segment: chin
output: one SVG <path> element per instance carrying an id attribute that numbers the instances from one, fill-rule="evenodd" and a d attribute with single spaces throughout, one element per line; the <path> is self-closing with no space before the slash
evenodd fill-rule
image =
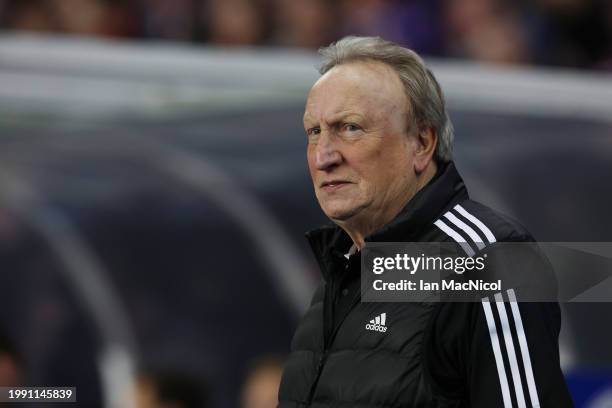
<path id="1" fill-rule="evenodd" d="M 326 216 L 335 222 L 338 221 L 343 222 L 341 221 L 346 221 L 355 216 L 357 212 L 357 208 L 334 208 L 332 209 L 324 209 Z"/>

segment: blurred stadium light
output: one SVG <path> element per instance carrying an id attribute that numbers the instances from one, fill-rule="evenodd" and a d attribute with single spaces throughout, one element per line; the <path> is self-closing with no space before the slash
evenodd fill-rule
<path id="1" fill-rule="evenodd" d="M 302 231 L 324 221 L 311 192 L 305 168 L 301 116 L 306 93 L 316 78 L 316 55 L 301 51 L 257 48 L 233 50 L 153 43 L 148 44 L 46 37 L 4 35 L 0 39 L 0 158 L 3 206 L 25 223 L 36 223 L 34 230 L 64 259 L 66 271 L 88 308 L 87 316 L 100 326 L 97 333 L 106 351 L 119 344 L 128 364 L 116 354 L 99 363 L 103 378 L 109 378 L 108 361 L 126 377 L 132 370 L 131 359 L 175 361 L 206 376 L 215 373 L 213 388 L 219 389 L 218 406 L 233 406 L 242 362 L 263 350 L 287 348 L 294 322 L 307 303 L 317 278 L 305 244 L 299 240 Z M 430 63 L 445 90 L 457 132 L 456 156 L 459 167 L 474 197 L 522 220 L 541 241 L 611 241 L 612 219 L 605 215 L 612 204 L 612 193 L 603 181 L 612 171 L 612 80 L 609 75 L 555 70 L 510 68 L 434 59 Z M 569 373 L 585 367 L 599 367 L 609 376 L 612 365 L 612 328 L 602 328 L 594 316 L 611 314 L 609 304 L 593 305 L 566 305 L 562 344 L 564 367 Z M 114 381 L 105 389 L 107 406 L 119 403 L 126 383 Z M 138 308 L 159 300 L 158 314 L 169 304 L 174 308 L 165 316 L 149 316 Z M 18 201 L 9 186 L 23 186 L 32 201 Z M 162 274 L 187 282 L 173 294 Z M 580 398 L 586 408 L 599 391 L 591 390 Z M 165 330 L 176 337 L 206 339 L 206 348 L 195 340 L 168 339 Z M 129 231 L 135 230 L 136 241 L 117 239 Z M 141 286 L 151 290 L 151 298 L 137 290 Z M 104 328 L 110 325 L 114 334 L 104 338 Z M 233 262 L 230 266 L 215 259 L 218 255 Z M 186 231 L 194 242 L 175 231 Z M 0 307 L 11 309 L 9 298 Z M 10 321 L 5 311 L 0 322 Z M 36 216 L 28 212 L 35 203 Z"/>

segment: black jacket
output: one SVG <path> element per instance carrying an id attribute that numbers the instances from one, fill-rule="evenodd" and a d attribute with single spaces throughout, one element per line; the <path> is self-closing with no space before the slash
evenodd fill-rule
<path id="1" fill-rule="evenodd" d="M 339 227 L 331 226 L 307 233 L 324 278 L 295 333 L 279 390 L 279 407 L 426 407 L 430 408 L 455 407 L 491 408 L 502 407 L 532 407 L 561 408 L 573 406 L 559 365 L 558 338 L 560 327 L 560 311 L 557 303 L 517 303 L 511 290 L 500 293 L 501 298 L 479 303 L 360 303 L 359 254 L 345 258 L 352 241 Z M 453 242 L 469 255 L 482 250 L 482 243 L 473 241 L 476 234 L 489 248 L 494 248 L 496 242 L 521 242 L 534 240 L 523 227 L 488 208 L 469 199 L 467 191 L 452 162 L 440 168 L 435 178 L 416 194 L 393 222 L 366 239 L 366 242 Z M 372 320 L 380 330 L 372 330 Z"/>

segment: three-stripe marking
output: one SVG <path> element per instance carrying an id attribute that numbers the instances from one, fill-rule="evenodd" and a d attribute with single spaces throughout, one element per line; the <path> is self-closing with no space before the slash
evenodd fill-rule
<path id="1" fill-rule="evenodd" d="M 489 243 L 493 243 L 497 241 L 490 229 L 484 225 L 481 221 L 464 209 L 461 205 L 457 204 L 454 208 L 456 210 L 463 216 L 470 221 L 480 229 L 485 236 Z"/>
<path id="2" fill-rule="evenodd" d="M 456 212 L 474 225 L 480 231 L 477 231 L 450 211 L 446 212 L 443 216 L 451 225 L 440 219 L 434 222 L 435 225 L 460 245 L 466 254 L 471 257 L 475 255 L 475 251 L 472 245 L 457 231 L 461 231 L 469 237 L 478 250 L 484 249 L 486 244 L 491 244 L 496 242 L 496 238 L 488 227 L 459 204 L 452 207 Z M 454 226 L 457 230 L 453 228 Z"/>
<path id="3" fill-rule="evenodd" d="M 520 371 L 511 332 L 510 323 L 502 294 L 498 293 L 494 296 L 501 325 L 506 350 L 511 372 L 516 399 L 519 407 L 526 407 L 526 403 L 521 380 Z M 540 406 L 525 333 L 516 297 L 513 289 L 508 289 L 507 293 L 515 326 L 531 403 L 534 408 L 539 408 Z M 483 298 L 482 303 L 491 341 L 497 369 L 505 408 L 512 408 L 509 383 L 506 374 L 503 356 L 500 345 L 499 336 L 489 298 Z"/>
<path id="4" fill-rule="evenodd" d="M 449 211 L 442 216 L 446 221 L 438 219 L 434 224 L 456 242 L 457 242 L 468 256 L 475 256 L 475 251 L 473 245 L 480 251 L 488 244 L 496 243 L 496 237 L 485 224 L 459 204 L 452 207 L 456 213 Z M 517 356 L 506 306 L 502 294 L 498 293 L 494 297 L 495 303 L 501 326 L 501 334 L 504 343 L 511 374 L 515 397 L 519 408 L 527 407 Z M 529 397 L 532 407 L 536 408 L 540 407 L 528 346 L 517 300 L 513 289 L 509 289 L 507 292 L 519 346 Z M 482 304 L 487 324 L 501 389 L 504 408 L 512 408 L 511 391 L 506 372 L 503 354 L 500 342 L 500 337 L 489 298 L 482 298 Z M 456 214 L 470 222 L 474 228 L 460 218 Z M 472 241 L 467 241 L 462 233 Z"/>

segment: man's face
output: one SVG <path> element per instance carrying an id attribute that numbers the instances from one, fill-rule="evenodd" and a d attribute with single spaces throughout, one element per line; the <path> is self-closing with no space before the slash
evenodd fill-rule
<path id="1" fill-rule="evenodd" d="M 317 198 L 325 214 L 336 222 L 351 220 L 362 222 L 385 217 L 388 222 L 416 192 L 416 178 L 413 166 L 417 138 L 409 134 L 410 124 L 408 119 L 409 103 L 398 75 L 391 67 L 379 62 L 356 62 L 337 66 L 321 77 L 313 87 L 308 97 L 304 119 L 304 126 L 308 136 L 308 165 Z"/>

